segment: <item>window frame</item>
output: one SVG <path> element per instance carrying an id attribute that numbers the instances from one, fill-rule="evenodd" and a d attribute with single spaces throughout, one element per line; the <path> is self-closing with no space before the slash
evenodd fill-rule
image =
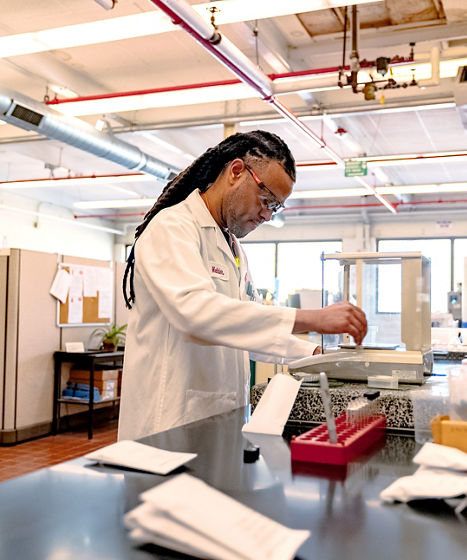
<path id="1" fill-rule="evenodd" d="M 449 283 L 450 290 L 451 292 L 455 290 L 454 281 L 454 273 L 455 251 L 455 241 L 461 239 L 466 239 L 467 241 L 467 236 L 454 236 L 428 236 L 424 237 L 420 236 L 398 237 L 376 237 L 376 248 L 377 252 L 381 252 L 379 251 L 380 241 L 402 241 L 421 240 L 419 239 L 428 240 L 450 240 L 450 260 Z"/>

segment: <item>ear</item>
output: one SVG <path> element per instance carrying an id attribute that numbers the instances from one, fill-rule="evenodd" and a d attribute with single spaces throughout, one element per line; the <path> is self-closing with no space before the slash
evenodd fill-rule
<path id="1" fill-rule="evenodd" d="M 229 179 L 231 183 L 233 183 L 237 181 L 244 170 L 245 169 L 245 165 L 242 159 L 240 158 L 235 158 L 229 165 Z"/>

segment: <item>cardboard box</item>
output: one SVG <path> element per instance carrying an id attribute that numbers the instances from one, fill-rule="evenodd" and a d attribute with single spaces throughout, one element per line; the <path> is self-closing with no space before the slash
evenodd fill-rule
<path id="1" fill-rule="evenodd" d="M 118 368 L 113 370 L 95 370 L 94 375 L 94 382 L 101 381 L 114 380 L 118 380 Z M 77 382 L 81 383 L 85 382 L 89 383 L 90 375 L 89 370 L 73 369 L 70 372 L 69 380 L 73 382 Z"/>

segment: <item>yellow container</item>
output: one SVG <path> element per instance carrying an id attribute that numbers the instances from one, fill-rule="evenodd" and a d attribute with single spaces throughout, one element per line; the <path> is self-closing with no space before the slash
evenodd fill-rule
<path id="1" fill-rule="evenodd" d="M 435 443 L 457 448 L 467 453 L 467 421 L 450 420 L 449 416 L 436 415 L 431 422 L 431 427 L 433 438 Z"/>

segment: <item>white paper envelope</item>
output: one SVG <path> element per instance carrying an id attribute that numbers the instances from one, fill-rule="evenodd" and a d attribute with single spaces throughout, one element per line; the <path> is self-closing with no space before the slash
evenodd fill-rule
<path id="1" fill-rule="evenodd" d="M 301 383 L 289 375 L 277 374 L 271 380 L 265 390 L 248 423 L 243 426 L 242 431 L 247 432 L 275 435 L 282 435 L 283 430 L 289 416 L 299 390 Z"/>
<path id="2" fill-rule="evenodd" d="M 196 457 L 198 454 L 191 453 L 171 452 L 133 441 L 127 440 L 123 440 L 92 452 L 86 455 L 85 459 L 91 460 L 106 464 L 131 468 L 164 475 L 167 474 Z"/>

